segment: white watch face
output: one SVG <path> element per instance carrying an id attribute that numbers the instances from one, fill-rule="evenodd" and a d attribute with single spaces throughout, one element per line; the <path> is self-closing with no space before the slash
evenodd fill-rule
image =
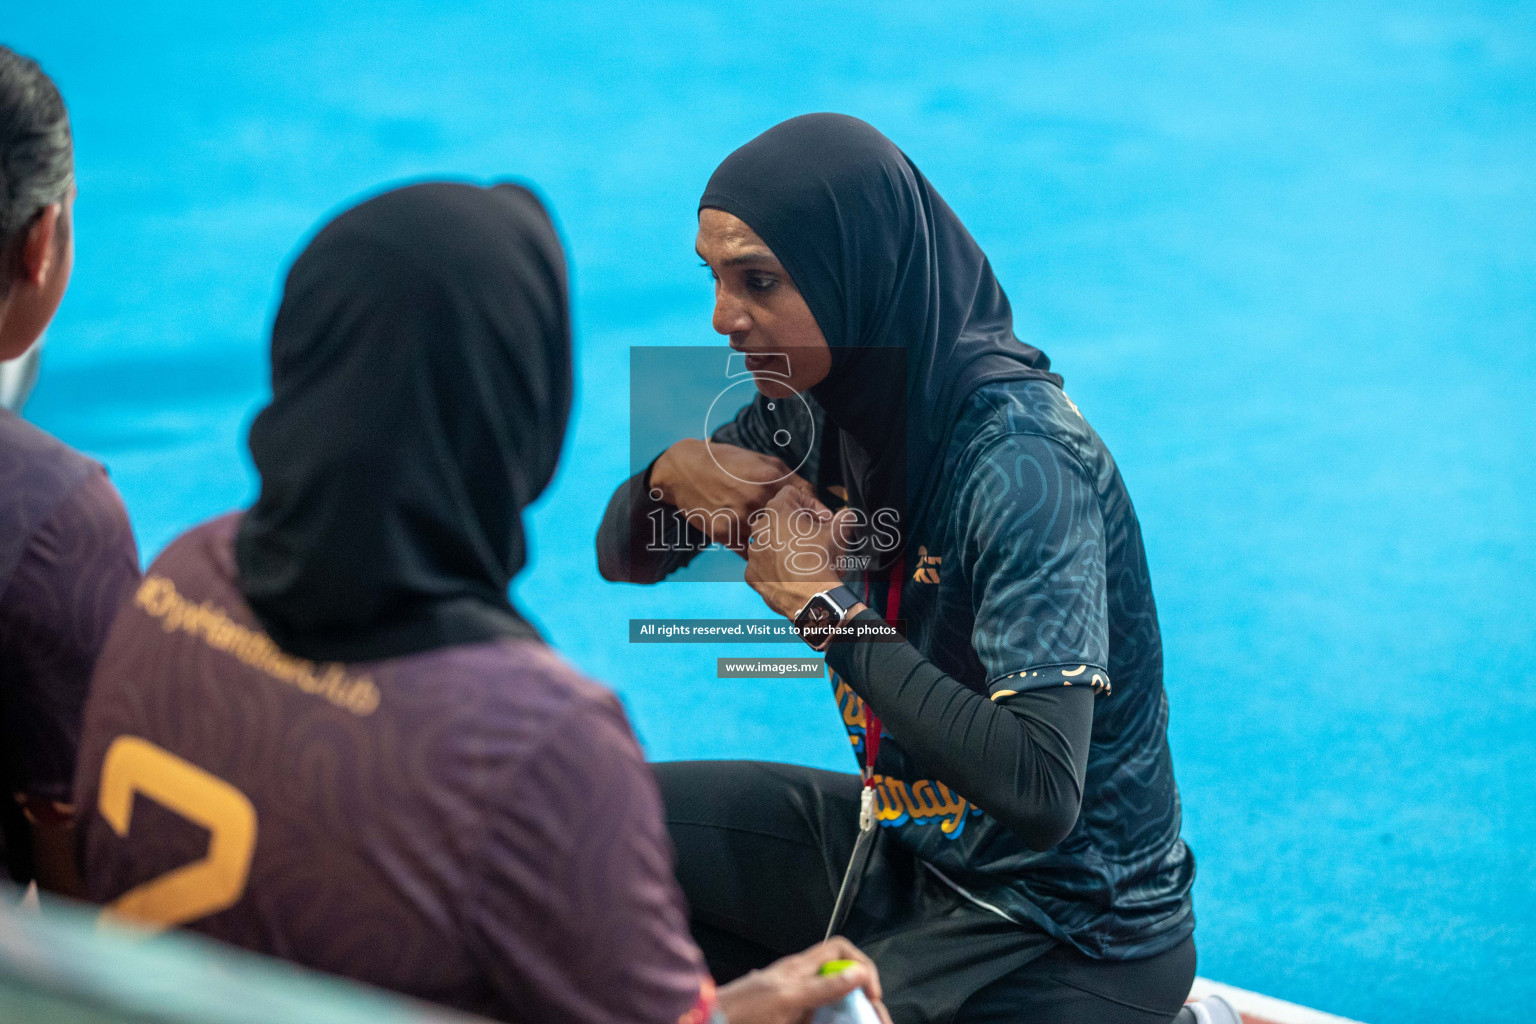
<path id="1" fill-rule="evenodd" d="M 842 613 L 834 601 L 824 594 L 817 594 L 812 597 L 796 619 L 795 625 L 801 630 L 803 639 L 815 649 L 822 649 L 830 640 L 830 634 L 816 632 L 840 624 Z"/>
<path id="2" fill-rule="evenodd" d="M 797 618 L 804 621 L 807 627 L 816 627 L 827 623 L 838 615 L 835 606 L 825 595 L 817 594 L 811 598 Z"/>

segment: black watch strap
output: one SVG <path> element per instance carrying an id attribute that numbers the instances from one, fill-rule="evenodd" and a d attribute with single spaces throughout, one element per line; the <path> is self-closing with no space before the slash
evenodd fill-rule
<path id="1" fill-rule="evenodd" d="M 847 612 L 861 600 L 853 590 L 844 584 L 825 593 L 827 597 L 842 609 L 843 617 L 846 618 Z"/>
<path id="2" fill-rule="evenodd" d="M 827 629 L 827 634 L 817 641 L 802 633 L 802 637 L 813 650 L 825 651 L 830 644 L 832 637 L 831 630 L 842 625 L 847 618 L 849 612 L 860 600 L 852 590 L 844 585 L 814 595 L 796 616 L 794 622 L 802 631 L 810 627 L 808 620 L 812 607 L 818 604 L 827 609 L 834 618 L 817 629 Z"/>

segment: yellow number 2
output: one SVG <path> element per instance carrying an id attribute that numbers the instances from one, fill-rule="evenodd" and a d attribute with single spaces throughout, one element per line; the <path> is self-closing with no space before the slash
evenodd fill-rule
<path id="1" fill-rule="evenodd" d="M 206 856 L 131 889 L 107 906 L 107 913 L 150 926 L 166 927 L 191 921 L 234 905 L 245 889 L 256 839 L 257 823 L 255 809 L 245 795 L 225 781 L 139 737 L 124 735 L 113 740 L 104 757 L 98 801 L 99 811 L 119 836 L 128 836 L 134 796 L 138 792 L 207 829 L 211 835 Z"/>

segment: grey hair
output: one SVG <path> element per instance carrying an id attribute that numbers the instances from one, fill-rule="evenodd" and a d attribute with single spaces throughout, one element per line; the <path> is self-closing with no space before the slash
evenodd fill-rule
<path id="1" fill-rule="evenodd" d="M 19 241 L 37 214 L 50 204 L 63 202 L 74 180 L 73 142 L 67 112 L 57 87 L 36 62 L 0 44 L 0 260 L 0 293 L 6 290 L 13 275 Z"/>

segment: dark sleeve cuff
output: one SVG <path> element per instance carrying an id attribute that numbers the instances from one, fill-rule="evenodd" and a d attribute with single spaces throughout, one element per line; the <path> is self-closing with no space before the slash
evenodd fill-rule
<path id="1" fill-rule="evenodd" d="M 893 738 L 950 787 L 993 816 L 1032 849 L 1044 851 L 1062 840 L 1073 829 L 1081 804 L 1094 705 L 1092 688 L 1055 685 L 1035 692 L 1010 696 L 1005 706 L 971 690 L 930 661 L 909 642 L 846 640 L 829 645 L 827 663 L 881 719 Z M 868 609 L 849 621 L 855 624 L 882 622 L 881 617 Z"/>
<path id="2" fill-rule="evenodd" d="M 708 539 L 701 531 L 686 522 L 674 507 L 651 497 L 651 472 L 657 460 L 653 459 L 645 469 L 627 479 L 616 489 L 607 507 L 596 538 L 599 571 L 603 578 L 612 582 L 655 583 L 690 562 L 698 552 L 708 546 Z M 649 550 L 645 542 L 653 526 L 654 517 L 658 511 L 667 518 L 664 530 L 668 536 L 687 538 L 679 548 L 660 551 Z"/>

